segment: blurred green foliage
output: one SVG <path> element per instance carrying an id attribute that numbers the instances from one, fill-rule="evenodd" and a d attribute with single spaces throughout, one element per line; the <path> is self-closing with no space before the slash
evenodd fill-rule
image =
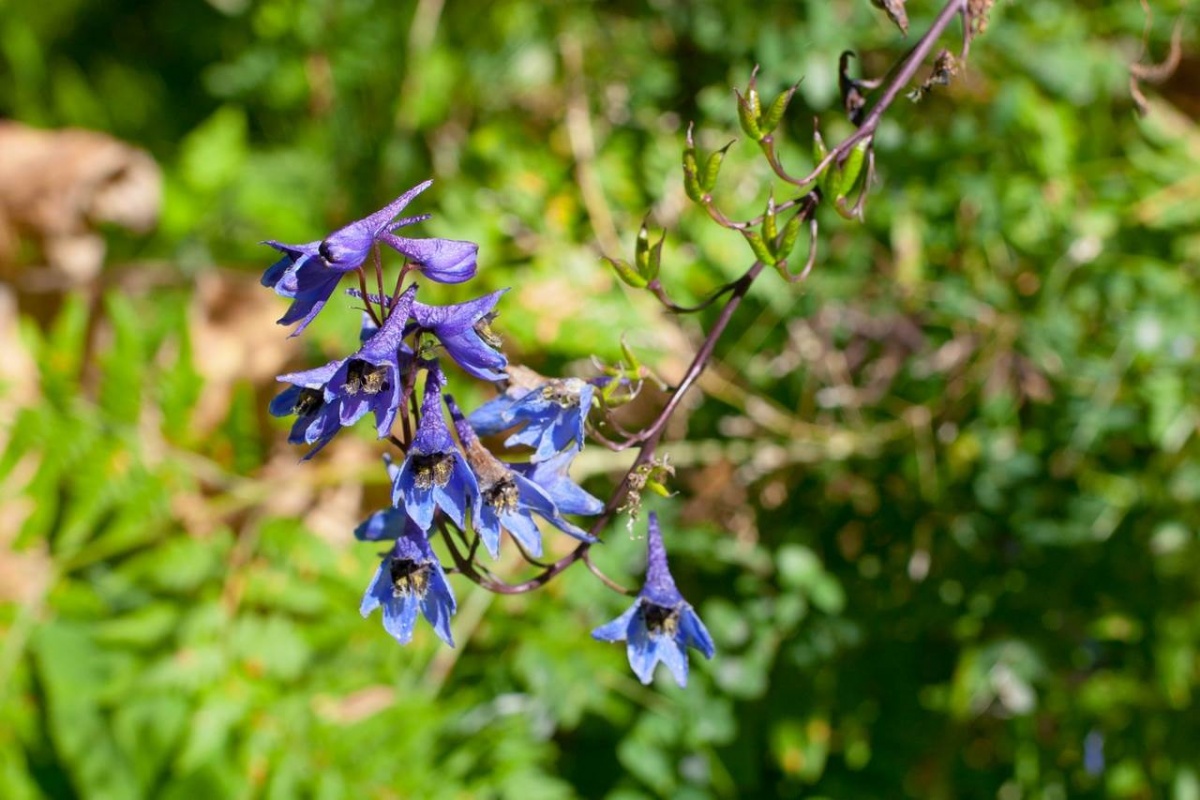
<path id="1" fill-rule="evenodd" d="M 218 275 L 243 293 L 270 259 L 258 240 L 308 241 L 433 174 L 431 232 L 481 242 L 481 279 L 444 297 L 511 284 L 500 323 L 515 357 L 548 372 L 577 368 L 588 355 L 616 358 L 620 334 L 669 373 L 693 321 L 673 322 L 614 280 L 597 256 L 631 245 L 646 209 L 669 231 L 663 281 L 680 297 L 698 296 L 746 268 L 745 245 L 688 207 L 678 178 L 683 126 L 694 118 L 704 148 L 719 147 L 738 132 L 733 94 L 757 63 L 765 96 L 803 77 L 783 153 L 803 173 L 814 112 L 836 142 L 836 57 L 851 47 L 869 75 L 883 72 L 907 47 L 869 2 L 767 1 L 748 6 L 707 0 L 595 3 L 212 0 L 202 3 L 6 0 L 0 7 L 0 113 L 34 125 L 100 128 L 152 150 L 167 172 L 165 218 L 152 240 L 114 242 L 110 274 L 132 260 L 167 263 L 165 285 L 66 297 L 51 322 L 21 324 L 35 397 L 5 422 L 0 472 L 0 555 L 13 579 L 0 593 L 0 797 L 181 797 L 561 797 L 1200 798 L 1200 458 L 1197 354 L 1200 128 L 1166 100 L 1136 116 L 1126 86 L 1145 20 L 1137 3 L 1001 3 L 954 86 L 893 110 L 878 136 L 879 175 L 863 226 L 823 217 L 819 266 L 799 289 L 764 275 L 721 345 L 706 395 L 665 447 L 679 466 L 681 497 L 661 504 L 677 580 L 711 627 L 719 651 L 686 688 L 638 685 L 618 648 L 591 642 L 587 632 L 625 605 L 581 570 L 530 596 L 495 598 L 460 582 L 455 652 L 424 631 L 405 649 L 355 612 L 376 554 L 311 529 L 338 489 L 369 481 L 349 520 L 384 502 L 383 474 L 364 445 L 352 466 L 330 459 L 281 473 L 297 456 L 263 412 L 271 380 L 258 375 L 217 387 L 225 401 L 216 423 L 198 427 L 196 408 L 213 381 L 196 364 L 214 342 L 198 337 L 191 281 Z M 731 149 L 717 194 L 726 208 L 755 214 L 772 183 L 748 144 Z M 308 363 L 346 340 L 349 312 L 297 343 L 253 342 Z M 597 560 L 612 574 L 636 581 L 643 545 L 616 524 Z M 1183 2 L 1158 3 L 1148 44 L 1161 57 Z M 911 31 L 920 32 L 939 4 L 913 1 Z M 589 486 L 600 493 L 616 474 L 597 456 Z M 1195 18 L 1184 18 L 1183 42 L 1197 41 Z"/>

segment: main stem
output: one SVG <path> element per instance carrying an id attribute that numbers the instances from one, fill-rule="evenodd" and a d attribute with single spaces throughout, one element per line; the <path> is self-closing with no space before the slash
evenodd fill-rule
<path id="1" fill-rule="evenodd" d="M 796 185 L 807 185 L 816 180 L 827 166 L 836 161 L 840 164 L 854 146 L 874 135 L 883 116 L 908 83 L 912 80 L 939 39 L 956 15 L 965 15 L 966 8 L 965 0 L 949 0 L 930 27 L 922 36 L 888 81 L 881 95 L 856 131 L 832 149 L 822 161 L 815 165 L 811 173 L 803 179 L 796 181 Z"/>
<path id="2" fill-rule="evenodd" d="M 593 523 L 589 532 L 593 536 L 599 536 L 628 495 L 633 479 L 639 468 L 651 462 L 668 421 L 681 402 L 685 393 L 700 377 L 710 360 L 716 345 L 744 297 L 765 266 L 762 262 L 755 262 L 734 285 L 728 299 L 667 404 L 646 433 L 645 437 L 638 445 L 638 454 L 600 515 Z M 541 574 L 522 583 L 490 588 L 505 594 L 516 594 L 538 589 L 575 562 L 586 557 L 592 545 L 584 542 L 562 558 L 548 566 Z"/>
<path id="3" fill-rule="evenodd" d="M 668 421 L 682 401 L 684 395 L 698 379 L 708 365 L 718 341 L 753 283 L 761 273 L 765 265 L 757 260 L 732 286 L 728 299 L 668 402 L 653 423 L 637 437 L 638 454 L 601 513 L 591 526 L 590 534 L 598 538 L 629 494 L 635 476 L 639 469 L 651 463 Z M 883 115 L 919 70 L 935 44 L 955 16 L 961 14 L 966 21 L 966 0 L 949 0 L 930 27 L 888 80 L 881 95 L 856 131 L 836 146 L 808 177 L 796 183 L 807 184 L 816 180 L 823 169 L 836 159 L 841 160 L 858 143 L 873 136 Z M 517 584 L 502 583 L 492 580 L 484 580 L 485 587 L 499 593 L 516 594 L 536 590 L 577 561 L 586 560 L 591 547 L 591 543 L 583 543 L 530 580 Z M 465 566 L 455 550 L 456 561 L 461 569 Z"/>

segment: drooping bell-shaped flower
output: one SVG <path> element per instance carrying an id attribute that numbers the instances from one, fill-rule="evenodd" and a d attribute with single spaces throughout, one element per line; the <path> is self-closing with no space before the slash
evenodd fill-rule
<path id="1" fill-rule="evenodd" d="M 523 426 L 505 440 L 505 446 L 525 445 L 535 449 L 531 461 L 543 461 L 573 446 L 578 450 L 584 443 L 586 419 L 591 408 L 595 387 L 589 382 L 579 378 L 545 379 L 529 370 L 510 368 L 511 383 L 502 395 L 486 403 L 470 415 L 469 420 L 473 428 L 482 435 L 497 433 L 519 425 Z"/>
<path id="2" fill-rule="evenodd" d="M 460 528 L 466 527 L 466 510 L 476 502 L 479 491 L 475 476 L 451 435 L 444 416 L 442 388 L 445 380 L 438 368 L 433 366 L 428 370 L 421 412 L 421 419 L 406 457 L 393 485 L 393 503 L 404 508 L 407 513 L 422 530 L 430 530 L 436 509 L 440 508 Z"/>
<path id="3" fill-rule="evenodd" d="M 293 384 L 272 402 L 270 411 L 278 417 L 294 412 L 298 417 L 288 441 L 320 442 L 305 458 L 309 458 L 341 428 L 352 424 L 369 412 L 374 412 L 378 436 L 383 437 L 389 435 L 401 401 L 402 377 L 412 358 L 411 352 L 403 343 L 403 334 L 417 289 L 415 283 L 403 293 L 380 328 L 372 334 L 352 356 L 330 362 L 314 369 L 278 376 L 277 381 Z"/>
<path id="4" fill-rule="evenodd" d="M 273 398 L 269 406 L 269 413 L 277 417 L 294 415 L 296 419 L 289 434 L 288 443 L 314 445 L 302 458 L 307 461 L 323 448 L 341 428 L 337 404 L 326 404 L 324 397 L 324 386 L 334 371 L 330 369 L 320 373 L 313 371 L 299 375 L 289 376 L 301 382 L 292 385 Z"/>
<path id="5" fill-rule="evenodd" d="M 600 513 L 604 507 L 603 502 L 583 489 L 570 478 L 568 473 L 570 465 L 581 450 L 577 447 L 571 447 L 543 461 L 520 464 L 513 464 L 512 468 L 543 489 L 552 500 L 560 513 L 593 516 Z"/>
<path id="6" fill-rule="evenodd" d="M 679 685 L 686 686 L 688 674 L 687 647 L 695 647 L 709 659 L 714 655 L 715 647 L 710 635 L 690 604 L 680 594 L 669 571 L 666 554 L 656 513 L 649 514 L 648 561 L 645 583 L 633 605 L 619 617 L 591 632 L 594 638 L 608 642 L 626 641 L 628 660 L 634 672 L 643 684 L 651 683 L 657 662 L 664 662 Z"/>
<path id="7" fill-rule="evenodd" d="M 473 511 L 473 526 L 493 558 L 498 557 L 501 530 L 507 530 L 527 552 L 536 557 L 542 554 L 541 534 L 532 516 L 537 514 L 564 532 L 582 541 L 595 542 L 595 538 L 563 518 L 550 496 L 545 490 L 494 456 L 484 447 L 451 398 L 446 399 L 468 462 L 476 476 L 479 488 Z"/>
<path id="8" fill-rule="evenodd" d="M 467 373 L 482 380 L 495 381 L 504 379 L 507 360 L 499 350 L 501 343 L 499 337 L 491 330 L 490 323 L 495 316 L 494 309 L 500 297 L 508 289 L 502 289 L 471 301 L 447 306 L 430 306 L 417 302 L 413 308 L 413 316 L 419 326 L 431 332 L 441 343 L 450 357 Z"/>
<path id="9" fill-rule="evenodd" d="M 383 626 L 400 644 L 407 644 L 412 638 L 418 611 L 429 621 L 437 635 L 450 646 L 454 645 L 449 622 L 456 610 L 455 598 L 441 566 L 431 548 L 424 532 L 401 509 L 391 508 L 375 513 L 359 526 L 354 535 L 361 540 L 378 541 L 394 540 L 393 547 L 384 557 L 361 602 L 360 612 L 365 619 L 375 608 L 383 607 Z"/>

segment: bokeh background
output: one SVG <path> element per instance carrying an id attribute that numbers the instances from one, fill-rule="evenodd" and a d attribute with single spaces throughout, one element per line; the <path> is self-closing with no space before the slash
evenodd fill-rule
<path id="1" fill-rule="evenodd" d="M 434 176 L 416 210 L 436 213 L 425 232 L 480 242 L 480 277 L 468 287 L 435 287 L 441 303 L 509 285 L 498 323 L 511 358 L 548 374 L 587 373 L 591 356 L 615 360 L 621 336 L 666 379 L 678 375 L 710 317 L 675 319 L 613 279 L 598 254 L 628 255 L 644 214 L 668 230 L 663 276 L 680 298 L 696 298 L 745 269 L 750 257 L 739 237 L 711 226 L 684 198 L 678 157 L 688 120 L 707 149 L 738 136 L 733 94 L 757 63 L 766 96 L 804 77 L 786 124 L 785 158 L 803 173 L 814 113 L 837 136 L 836 56 L 854 48 L 867 74 L 881 74 L 909 45 L 866 0 L 413 3 L 376 0 L 3 0 L 0 4 L 0 115 L 38 128 L 99 130 L 152 153 L 164 174 L 161 219 L 148 235 L 102 224 L 108 251 L 94 280 L 56 273 L 30 236 L 9 253 L 0 313 L 0 798 L 32 798 L 895 798 L 1200 798 L 1200 371 L 1198 357 L 1200 226 L 1200 66 L 1194 3 L 1155 2 L 1145 62 L 1163 60 L 1178 19 L 1184 59 L 1139 118 L 1130 97 L 1128 65 L 1141 58 L 1144 9 L 1137 3 L 1001 2 L 960 78 L 918 105 L 900 101 L 878 134 L 879 175 L 863 225 L 823 217 L 819 265 L 801 287 L 764 275 L 721 343 L 716 361 L 667 437 L 679 496 L 659 502 L 677 579 L 716 637 L 718 659 L 694 665 L 690 686 L 638 684 L 618 647 L 591 641 L 587 633 L 627 604 L 579 569 L 532 595 L 496 598 L 460 581 L 455 651 L 424 629 L 403 649 L 356 609 L 378 558 L 350 530 L 388 497 L 377 442 L 356 429 L 305 466 L 265 408 L 278 373 L 343 354 L 358 332 L 350 302 L 334 304 L 300 340 L 274 324 L 285 304 L 256 282 L 273 257 L 260 240 L 310 241 Z M 731 213 L 754 214 L 773 184 L 744 141 L 731 149 L 718 194 Z M 597 561 L 620 581 L 639 581 L 645 541 L 616 521 Z M 602 496 L 628 460 L 591 446 L 579 463 L 581 480 Z M 912 0 L 912 31 L 921 31 L 941 4 Z M 492 390 L 458 381 L 456 394 L 477 403 Z"/>

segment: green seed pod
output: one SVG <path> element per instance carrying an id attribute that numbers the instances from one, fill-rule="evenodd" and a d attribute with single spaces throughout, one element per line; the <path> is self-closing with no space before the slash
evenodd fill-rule
<path id="1" fill-rule="evenodd" d="M 637 236 L 635 247 L 635 263 L 638 273 L 645 275 L 648 268 L 649 256 L 649 234 L 647 222 L 648 221 L 644 220 Z"/>
<path id="2" fill-rule="evenodd" d="M 699 204 L 705 204 L 704 193 L 700 181 L 699 170 L 692 126 L 689 125 L 682 162 L 683 166 L 685 191 L 689 198 Z"/>
<path id="3" fill-rule="evenodd" d="M 799 85 L 798 83 L 780 94 L 771 104 L 761 119 L 760 128 L 765 135 L 772 133 L 782 120 L 784 114 Z"/>
<path id="4" fill-rule="evenodd" d="M 789 257 L 798 239 L 803 223 L 802 216 L 798 211 L 785 225 L 775 253 L 776 257 L 781 261 Z"/>
<path id="5" fill-rule="evenodd" d="M 650 248 L 646 266 L 642 271 L 642 275 L 648 282 L 652 282 L 657 279 L 660 269 L 662 249 L 665 241 L 665 230 L 657 242 Z"/>
<path id="6" fill-rule="evenodd" d="M 760 234 L 752 230 L 744 229 L 741 232 L 758 260 L 767 265 L 775 265 L 777 261 L 776 257 L 773 255 Z"/>
<path id="7" fill-rule="evenodd" d="M 778 234 L 776 210 L 773 193 L 769 195 L 766 211 L 763 216 L 762 227 L 762 236 L 765 241 L 773 250 Z"/>
<path id="8" fill-rule="evenodd" d="M 857 143 L 847 155 L 841 170 L 842 175 L 841 186 L 843 194 L 852 191 L 858 179 L 861 175 L 865 162 L 867 153 L 871 145 L 869 137 Z"/>
<path id="9" fill-rule="evenodd" d="M 836 164 L 830 163 L 821 173 L 818 179 L 818 185 L 824 195 L 831 199 L 836 197 L 841 188 Z M 826 158 L 829 152 L 818 129 L 814 128 L 813 149 L 814 167 Z"/>
<path id="10" fill-rule="evenodd" d="M 605 256 L 601 256 L 613 269 L 621 280 L 627 284 L 635 288 L 645 288 L 649 281 L 645 278 L 627 262 L 622 259 L 615 259 Z"/>
<path id="11" fill-rule="evenodd" d="M 737 100 L 739 121 L 742 129 L 751 139 L 757 142 L 762 140 L 763 135 L 759 125 L 759 121 L 761 114 L 761 104 L 759 96 L 752 80 L 745 96 L 735 89 Z"/>
<path id="12" fill-rule="evenodd" d="M 705 164 L 704 171 L 700 178 L 700 184 L 705 193 L 710 193 L 715 187 L 718 178 L 721 165 L 728 150 L 734 142 L 731 142 L 724 147 L 710 155 Z"/>

